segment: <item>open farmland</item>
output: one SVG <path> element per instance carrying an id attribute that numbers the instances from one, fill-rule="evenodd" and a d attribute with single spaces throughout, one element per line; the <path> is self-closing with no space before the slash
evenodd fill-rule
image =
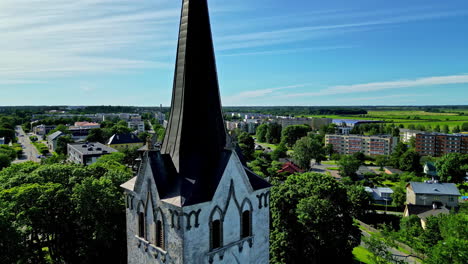
<path id="1" fill-rule="evenodd" d="M 403 125 L 406 129 L 411 125 L 417 126 L 422 125 L 426 127 L 430 126 L 433 128 L 438 125 L 441 127 L 447 124 L 452 129 L 457 126 L 461 127 L 463 123 L 468 123 L 468 109 L 456 109 L 457 113 L 447 112 L 436 113 L 421 111 L 416 111 L 410 110 L 406 111 L 394 110 L 390 110 L 368 111 L 368 115 L 325 115 L 327 116 L 310 115 L 307 117 L 325 117 L 337 119 L 349 119 L 372 120 L 380 120 L 389 123 L 393 123 L 399 125 Z M 467 113 L 461 116 L 459 113 Z"/>

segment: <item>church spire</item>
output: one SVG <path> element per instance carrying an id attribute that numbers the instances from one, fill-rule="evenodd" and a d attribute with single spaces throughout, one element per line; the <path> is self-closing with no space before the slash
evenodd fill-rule
<path id="1" fill-rule="evenodd" d="M 187 178 L 198 180 L 210 167 L 214 167 L 226 145 L 226 133 L 222 114 L 215 59 L 210 23 L 207 0 L 183 0 L 180 24 L 175 73 L 170 116 L 160 154 L 168 154 L 177 172 Z"/>

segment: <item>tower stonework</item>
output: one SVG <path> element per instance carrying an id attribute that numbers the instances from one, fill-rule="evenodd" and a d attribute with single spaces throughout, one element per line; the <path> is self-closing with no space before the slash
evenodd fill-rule
<path id="1" fill-rule="evenodd" d="M 154 263 L 269 263 L 269 193 L 270 185 L 247 168 L 241 154 L 232 146 L 227 138 L 222 115 L 215 61 L 210 25 L 207 0 L 183 0 L 171 108 L 171 114 L 161 150 L 150 147 L 143 155 L 141 166 L 136 177 L 122 185 L 125 191 L 126 207 L 128 264 Z"/>

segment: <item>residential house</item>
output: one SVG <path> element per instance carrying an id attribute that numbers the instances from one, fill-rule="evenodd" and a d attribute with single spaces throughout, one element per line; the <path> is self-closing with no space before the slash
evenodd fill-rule
<path id="1" fill-rule="evenodd" d="M 48 133 L 56 128 L 56 126 L 54 125 L 46 125 L 43 124 L 33 127 L 33 130 L 34 134 L 43 136 L 48 134 Z"/>
<path id="2" fill-rule="evenodd" d="M 427 218 L 430 216 L 435 216 L 441 214 L 448 214 L 450 208 L 457 207 L 458 205 L 458 198 L 461 194 L 455 184 L 451 183 L 440 183 L 437 181 L 427 181 L 425 182 L 410 182 L 406 187 L 406 205 L 404 213 L 405 217 L 412 215 L 417 215 L 421 220 L 421 224 L 423 228 L 426 228 Z"/>
<path id="3" fill-rule="evenodd" d="M 391 195 L 393 194 L 393 190 L 391 188 L 385 187 L 379 187 L 375 188 L 365 187 L 365 190 L 370 194 L 371 194 L 375 202 L 375 203 L 380 204 L 386 205 L 391 203 L 392 199 Z"/>
<path id="4" fill-rule="evenodd" d="M 362 165 L 361 165 L 356 172 L 356 174 L 359 178 L 363 178 L 368 175 L 374 175 L 376 174 L 375 171 L 372 170 L 366 166 Z"/>
<path id="5" fill-rule="evenodd" d="M 5 139 L 6 138 L 2 137 L 0 139 L 0 145 L 4 145 L 5 143 Z"/>
<path id="6" fill-rule="evenodd" d="M 297 173 L 301 173 L 305 171 L 303 170 L 297 166 L 297 165 L 292 162 L 286 162 L 281 169 L 276 172 L 280 173 L 287 172 L 291 174 Z"/>
<path id="7" fill-rule="evenodd" d="M 58 138 L 59 138 L 65 135 L 63 132 L 59 131 L 53 133 L 52 134 L 47 136 L 47 144 L 50 151 L 53 152 L 56 150 L 57 146 L 57 142 Z"/>
<path id="8" fill-rule="evenodd" d="M 128 134 L 114 134 L 109 140 L 107 144 L 107 146 L 111 147 L 118 150 L 122 150 L 130 148 L 137 147 L 139 148 L 143 146 L 144 142 L 135 135 L 136 134 L 130 133 L 126 133 Z"/>
<path id="9" fill-rule="evenodd" d="M 437 181 L 428 181 L 426 182 L 410 182 L 406 187 L 406 200 L 407 204 L 420 205 L 428 205 L 432 206 L 433 204 L 440 205 L 448 207 L 458 207 L 458 197 L 461 195 L 458 189 L 454 183 L 441 183 Z"/>
<path id="10" fill-rule="evenodd" d="M 422 229 L 426 229 L 427 222 L 427 218 L 430 216 L 436 216 L 442 214 L 448 214 L 451 212 L 446 207 L 434 205 L 430 206 L 407 204 L 405 208 L 403 216 L 407 217 L 411 215 L 415 215 L 419 217 L 421 222 Z"/>
<path id="11" fill-rule="evenodd" d="M 67 148 L 68 152 L 68 160 L 73 163 L 85 165 L 89 165 L 96 162 L 98 158 L 104 155 L 111 154 L 109 153 L 117 152 L 117 150 L 99 143 L 92 142 L 94 143 L 86 143 L 84 144 L 80 143 L 68 144 Z"/>

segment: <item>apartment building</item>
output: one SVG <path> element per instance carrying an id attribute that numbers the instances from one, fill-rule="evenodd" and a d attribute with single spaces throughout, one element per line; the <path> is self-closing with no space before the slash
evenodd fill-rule
<path id="1" fill-rule="evenodd" d="M 356 135 L 348 135 L 326 134 L 325 137 L 326 144 L 332 144 L 335 151 L 340 154 L 345 154 L 349 155 L 357 152 L 361 152 L 365 154 L 370 156 L 383 155 L 390 155 L 398 142 L 398 138 L 387 135 L 372 136 Z"/>
<path id="2" fill-rule="evenodd" d="M 459 153 L 468 154 L 468 135 L 464 134 L 454 134 L 432 133 L 417 133 L 416 136 L 416 150 L 420 155 L 424 156 L 428 156 L 439 157 L 449 153 Z"/>
<path id="3" fill-rule="evenodd" d="M 424 133 L 423 131 L 415 130 L 405 129 L 401 128 L 400 131 L 400 140 L 405 143 L 409 143 L 410 139 L 414 137 L 415 138 L 418 133 Z"/>

